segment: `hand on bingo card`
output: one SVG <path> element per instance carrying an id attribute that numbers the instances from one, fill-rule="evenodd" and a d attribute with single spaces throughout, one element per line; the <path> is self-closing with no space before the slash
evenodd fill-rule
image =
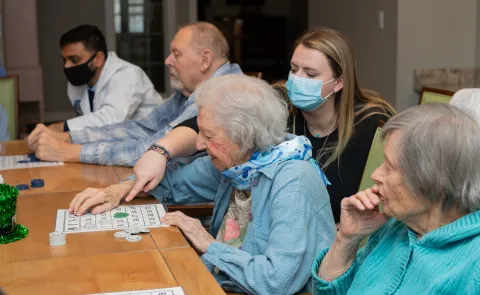
<path id="1" fill-rule="evenodd" d="M 71 202 L 68 211 L 75 214 L 75 215 L 80 216 L 90 209 L 92 214 L 99 214 L 104 212 L 109 211 L 118 206 L 123 196 L 121 191 L 109 188 L 103 189 L 89 188 L 77 194 Z"/>

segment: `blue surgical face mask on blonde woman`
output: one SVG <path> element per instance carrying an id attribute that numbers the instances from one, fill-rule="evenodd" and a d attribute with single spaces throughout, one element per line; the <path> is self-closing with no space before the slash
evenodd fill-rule
<path id="1" fill-rule="evenodd" d="M 290 73 L 286 86 L 288 93 L 289 98 L 292 104 L 299 109 L 306 111 L 312 111 L 316 109 L 322 105 L 335 91 L 333 91 L 325 97 L 322 97 L 322 86 L 337 80 L 336 79 L 332 79 L 326 82 L 321 81 L 323 80 L 312 79 L 300 77 Z"/>

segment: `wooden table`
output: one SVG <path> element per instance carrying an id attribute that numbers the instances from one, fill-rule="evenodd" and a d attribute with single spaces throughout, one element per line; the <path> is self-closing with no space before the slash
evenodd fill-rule
<path id="1" fill-rule="evenodd" d="M 45 186 L 42 188 L 30 188 L 19 193 L 23 195 L 42 193 L 58 192 L 81 191 L 88 187 L 103 188 L 114 183 L 118 183 L 119 179 L 113 168 L 114 167 L 75 163 L 66 163 L 62 166 L 44 167 L 24 169 L 0 170 L 0 173 L 4 179 L 4 182 L 14 186 L 18 184 L 26 184 L 30 185 L 30 180 L 40 178 L 45 180 Z M 22 155 L 27 154 L 32 152 L 24 141 L 16 140 L 18 141 L 0 142 L 0 156 Z"/>
<path id="2" fill-rule="evenodd" d="M 114 239 L 113 231 L 67 234 L 67 245 L 54 247 L 49 246 L 49 233 L 55 230 L 56 209 L 67 209 L 74 195 L 88 187 L 97 187 L 102 188 L 115 183 L 131 174 L 133 168 L 99 166 L 75 163 L 66 163 L 62 166 L 8 170 L 0 171 L 6 183 L 13 185 L 24 183 L 29 184 L 31 179 L 44 178 L 46 187 L 21 192 L 17 204 L 17 222 L 28 227 L 29 233 L 25 239 L 4 245 L 0 245 L 0 286 L 8 295 L 17 294 L 85 294 L 154 289 L 181 286 L 186 294 L 214 295 L 225 294 L 196 253 L 190 246 L 177 227 L 152 228 L 150 234 L 142 235 L 143 239 L 139 242 L 135 243 Z M 31 152 L 24 141 L 0 142 L 0 156 L 27 154 Z M 154 197 L 148 198 L 135 198 L 131 204 L 146 204 L 159 203 Z"/>
<path id="3" fill-rule="evenodd" d="M 189 245 L 177 227 L 152 228 L 150 234 L 142 235 L 143 239 L 139 242 L 135 243 L 114 239 L 112 231 L 71 234 L 67 234 L 67 244 L 63 246 L 51 247 L 48 242 L 48 234 L 54 230 L 57 209 L 66 209 L 76 192 L 45 193 L 19 197 L 17 205 L 17 222 L 28 227 L 29 233 L 26 239 L 0 246 L 0 285 L 9 294 L 85 294 L 131 290 L 140 290 L 181 286 L 187 294 L 225 294 L 196 253 Z M 131 204 L 150 204 L 158 202 L 153 198 L 135 198 Z"/>

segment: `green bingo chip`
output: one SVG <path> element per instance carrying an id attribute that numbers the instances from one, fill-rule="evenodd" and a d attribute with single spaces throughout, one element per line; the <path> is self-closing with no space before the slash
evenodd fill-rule
<path id="1" fill-rule="evenodd" d="M 118 212 L 114 214 L 114 217 L 117 218 L 125 218 L 130 214 L 123 212 Z"/>

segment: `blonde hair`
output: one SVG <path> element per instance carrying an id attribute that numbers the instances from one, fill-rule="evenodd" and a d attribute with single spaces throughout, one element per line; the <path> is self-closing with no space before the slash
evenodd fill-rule
<path id="1" fill-rule="evenodd" d="M 338 130 L 338 142 L 334 145 L 327 147 L 317 155 L 317 160 L 327 153 L 332 153 L 321 167 L 325 168 L 339 158 L 345 149 L 354 132 L 354 125 L 375 114 L 383 114 L 389 117 L 397 113 L 394 109 L 381 95 L 374 91 L 366 89 L 361 89 L 358 84 L 354 54 L 348 41 L 340 32 L 330 29 L 318 28 L 311 30 L 300 37 L 297 41 L 295 47 L 302 45 L 307 48 L 317 50 L 323 53 L 327 58 L 333 73 L 333 78 L 338 78 L 343 76 L 343 88 L 336 94 L 336 100 L 335 109 L 338 114 L 337 118 Z M 355 111 L 355 105 L 358 101 L 362 107 Z M 372 108 L 376 108 L 379 111 L 365 112 Z M 355 122 L 355 118 L 360 117 L 363 113 L 365 115 Z"/>

